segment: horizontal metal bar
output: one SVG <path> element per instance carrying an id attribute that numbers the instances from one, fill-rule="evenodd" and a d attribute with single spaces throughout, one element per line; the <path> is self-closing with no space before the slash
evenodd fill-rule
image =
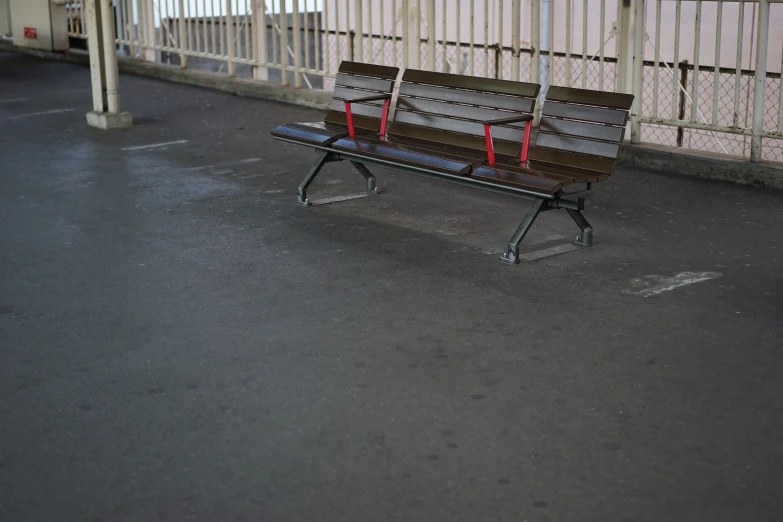
<path id="1" fill-rule="evenodd" d="M 695 65 L 691 63 L 681 63 L 675 64 L 672 62 L 659 61 L 659 65 L 663 66 L 667 66 L 674 69 L 694 71 Z M 736 68 L 720 67 L 718 72 L 725 74 L 736 75 Z M 699 71 L 710 72 L 714 72 L 716 68 L 713 66 L 699 65 Z M 755 77 L 755 70 L 742 69 L 740 74 L 744 76 L 751 76 Z M 643 65 L 647 67 L 654 67 L 656 61 L 652 60 L 644 60 Z M 780 78 L 782 73 L 769 72 L 767 74 L 767 78 Z"/>
<path id="2" fill-rule="evenodd" d="M 394 162 L 369 157 L 359 154 L 354 154 L 335 150 L 328 147 L 322 147 L 311 145 L 305 145 L 309 148 L 335 154 L 341 159 L 358 160 L 365 164 L 390 168 L 421 176 L 445 181 L 456 184 L 468 186 L 482 190 L 529 200 L 539 199 L 556 200 L 562 208 L 570 208 L 560 204 L 567 200 L 559 199 L 554 196 L 521 189 L 484 182 L 473 178 L 447 174 L 424 168 L 405 166 Z M 302 142 L 277 137 L 273 137 L 277 140 L 303 146 Z"/>
<path id="3" fill-rule="evenodd" d="M 729 127 L 697 122 L 693 122 L 689 120 L 681 120 L 659 119 L 641 115 L 638 119 L 640 123 L 649 124 L 661 125 L 674 127 L 689 128 L 700 130 L 704 130 L 741 135 L 751 135 L 751 130 L 734 127 Z M 765 131 L 760 134 L 764 137 L 773 138 L 783 138 L 783 134 L 775 131 Z"/>

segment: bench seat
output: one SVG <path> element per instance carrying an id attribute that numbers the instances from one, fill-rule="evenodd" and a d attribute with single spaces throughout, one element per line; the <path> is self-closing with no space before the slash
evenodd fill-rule
<path id="1" fill-rule="evenodd" d="M 383 140 L 377 138 L 360 136 L 353 138 L 343 138 L 336 141 L 330 146 L 333 150 L 359 154 L 365 157 L 393 162 L 397 164 L 428 169 L 443 173 L 461 176 L 466 176 L 476 167 L 482 165 L 482 159 L 475 156 L 461 155 L 442 151 L 391 139 Z"/>
<path id="2" fill-rule="evenodd" d="M 275 137 L 307 145 L 311 145 L 326 146 L 330 145 L 335 141 L 348 135 L 347 130 L 343 127 L 332 126 L 322 122 L 315 122 L 311 123 L 290 123 L 278 126 L 270 132 Z"/>
<path id="3" fill-rule="evenodd" d="M 517 188 L 549 196 L 557 194 L 565 187 L 579 181 L 575 180 L 573 176 L 547 172 L 526 168 L 496 164 L 492 166 L 482 166 L 476 169 L 471 173 L 471 177 L 478 180 Z"/>

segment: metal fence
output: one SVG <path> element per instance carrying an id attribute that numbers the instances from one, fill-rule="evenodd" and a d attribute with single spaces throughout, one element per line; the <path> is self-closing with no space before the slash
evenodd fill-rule
<path id="1" fill-rule="evenodd" d="M 115 0 L 116 40 L 122 51 L 135 58 L 275 82 L 302 88 L 329 89 L 342 59 L 539 83 L 634 93 L 637 99 L 630 122 L 632 141 L 715 152 L 758 160 L 783 161 L 783 94 L 780 71 L 783 65 L 783 0 L 721 1 L 717 0 L 402 0 Z M 69 35 L 75 39 L 87 38 L 81 19 L 81 4 L 69 5 Z"/>

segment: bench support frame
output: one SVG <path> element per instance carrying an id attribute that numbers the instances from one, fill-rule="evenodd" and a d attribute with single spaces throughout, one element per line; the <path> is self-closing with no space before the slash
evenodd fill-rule
<path id="1" fill-rule="evenodd" d="M 573 242 L 576 246 L 587 247 L 592 246 L 592 227 L 581 212 L 584 208 L 584 197 L 579 197 L 576 201 L 562 198 L 552 199 L 536 199 L 518 227 L 508 244 L 506 253 L 501 256 L 502 261 L 518 265 L 520 261 L 519 246 L 540 213 L 548 210 L 565 209 L 580 228 L 581 232 Z"/>
<path id="2" fill-rule="evenodd" d="M 307 190 L 326 163 L 344 160 L 334 152 L 327 149 L 320 149 L 318 152 L 318 157 L 308 173 L 297 189 L 297 203 L 303 206 L 311 206 L 312 204 L 307 197 Z M 377 188 L 377 182 L 375 177 L 363 163 L 355 160 L 350 160 L 350 162 L 366 180 L 366 185 L 367 195 L 373 195 L 378 193 Z"/>
<path id="3" fill-rule="evenodd" d="M 565 209 L 580 228 L 581 232 L 574 242 L 575 245 L 586 247 L 592 246 L 592 227 L 583 214 L 585 198 L 592 194 L 588 183 L 588 190 L 579 193 L 576 200 L 568 198 L 569 194 L 554 196 L 545 195 L 513 187 L 493 184 L 473 178 L 443 173 L 425 168 L 402 165 L 393 162 L 335 150 L 328 147 L 313 147 L 319 156 L 298 188 L 297 197 L 299 205 L 312 206 L 307 197 L 307 190 L 317 175 L 326 163 L 347 160 L 366 178 L 368 194 L 378 194 L 376 178 L 365 164 L 374 165 L 450 182 L 532 201 L 532 205 L 509 242 L 506 253 L 501 256 L 502 261 L 514 264 L 519 263 L 519 246 L 540 213 L 548 210 Z M 302 145 L 299 141 L 275 138 L 281 141 Z"/>

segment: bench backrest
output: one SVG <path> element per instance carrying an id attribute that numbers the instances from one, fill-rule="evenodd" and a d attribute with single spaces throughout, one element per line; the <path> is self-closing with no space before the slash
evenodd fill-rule
<path id="1" fill-rule="evenodd" d="M 408 69 L 403 74 L 393 120 L 388 132 L 389 136 L 406 140 L 427 142 L 428 146 L 439 146 L 452 149 L 467 149 L 486 155 L 483 121 L 512 117 L 518 114 L 529 114 L 533 112 L 540 86 L 535 84 L 418 70 Z M 523 138 L 524 122 L 503 126 L 493 127 L 495 151 L 502 159 L 512 159 L 519 156 Z"/>
<path id="2" fill-rule="evenodd" d="M 614 169 L 624 135 L 628 115 L 633 99 L 632 95 L 627 94 L 595 91 L 562 87 L 549 87 L 543 109 L 536 144 L 529 157 L 530 166 L 540 165 L 547 168 L 574 169 L 591 172 L 598 176 L 608 176 Z"/>
<path id="3" fill-rule="evenodd" d="M 347 61 L 343 61 L 340 65 L 336 78 L 332 102 L 324 121 L 328 124 L 347 127 L 344 99 L 365 97 L 392 92 L 400 68 Z M 383 106 L 383 100 L 374 102 L 358 103 L 352 106 L 353 123 L 356 128 L 377 133 L 379 130 Z"/>

